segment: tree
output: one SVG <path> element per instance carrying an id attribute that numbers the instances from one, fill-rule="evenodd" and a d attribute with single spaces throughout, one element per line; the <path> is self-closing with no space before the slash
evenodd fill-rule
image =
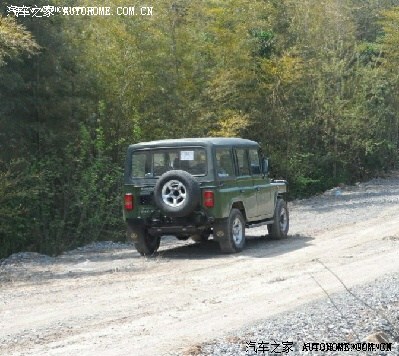
<path id="1" fill-rule="evenodd" d="M 40 48 L 29 31 L 26 30 L 25 27 L 17 23 L 14 18 L 10 17 L 4 17 L 0 15 L 0 66 L 5 64 L 6 59 L 11 59 L 25 53 L 32 55 L 38 53 L 39 48 Z"/>

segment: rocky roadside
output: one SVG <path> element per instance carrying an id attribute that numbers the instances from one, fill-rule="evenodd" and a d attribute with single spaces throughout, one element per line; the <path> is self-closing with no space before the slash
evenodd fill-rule
<path id="1" fill-rule="evenodd" d="M 323 300 L 307 304 L 293 311 L 279 315 L 247 327 L 224 338 L 200 345 L 196 345 L 184 351 L 183 355 L 214 355 L 218 356 L 255 355 L 388 355 L 399 355 L 399 272 L 377 280 L 373 283 L 347 290 L 343 292 L 326 296 Z M 379 350 L 370 351 L 361 351 L 357 343 L 368 343 L 379 344 Z M 348 351 L 327 351 L 328 347 L 336 348 L 338 343 L 348 343 L 350 349 L 354 343 L 354 347 Z M 385 342 L 391 343 L 391 351 L 386 351 Z M 319 343 L 317 352 L 313 343 Z"/>

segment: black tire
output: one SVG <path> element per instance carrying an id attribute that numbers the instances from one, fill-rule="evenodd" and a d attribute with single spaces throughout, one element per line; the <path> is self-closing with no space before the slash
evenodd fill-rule
<path id="1" fill-rule="evenodd" d="M 198 182 L 194 178 L 194 177 L 185 171 L 179 170 L 173 170 L 165 173 L 160 177 L 155 186 L 154 191 L 154 201 L 158 208 L 166 215 L 172 217 L 181 217 L 189 215 L 198 206 L 200 199 L 200 187 Z"/>
<path id="2" fill-rule="evenodd" d="M 234 253 L 242 251 L 245 245 L 245 221 L 243 216 L 239 209 L 232 209 L 228 218 L 224 222 L 224 224 L 216 225 L 214 228 L 214 238 L 215 234 L 219 242 L 220 248 L 223 253 Z"/>
<path id="3" fill-rule="evenodd" d="M 177 239 L 183 241 L 187 241 L 189 238 L 189 236 L 176 236 Z"/>
<path id="4" fill-rule="evenodd" d="M 268 225 L 268 231 L 270 236 L 275 239 L 282 239 L 287 238 L 289 229 L 289 213 L 286 202 L 282 199 L 277 199 L 274 215 L 274 222 L 272 225 Z"/>
<path id="5" fill-rule="evenodd" d="M 134 243 L 136 250 L 143 256 L 149 256 L 154 254 L 158 249 L 160 245 L 160 236 L 153 236 L 149 234 L 146 228 L 142 225 L 137 225 L 133 226 L 131 224 L 128 228 L 128 236 Z"/>
<path id="6" fill-rule="evenodd" d="M 210 232 L 208 231 L 203 231 L 202 233 L 195 235 L 191 236 L 191 239 L 197 243 L 202 243 L 207 242 L 210 236 Z"/>

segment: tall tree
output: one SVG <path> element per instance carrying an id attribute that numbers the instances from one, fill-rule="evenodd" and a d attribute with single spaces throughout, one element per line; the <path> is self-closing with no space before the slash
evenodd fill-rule
<path id="1" fill-rule="evenodd" d="M 0 65 L 4 65 L 6 60 L 7 59 L 14 58 L 24 53 L 31 54 L 36 54 L 40 48 L 29 31 L 26 30 L 25 27 L 19 24 L 11 17 L 4 17 L 0 15 Z"/>

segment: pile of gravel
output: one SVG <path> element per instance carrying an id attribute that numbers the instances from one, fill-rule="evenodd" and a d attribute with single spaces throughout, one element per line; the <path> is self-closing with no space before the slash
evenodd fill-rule
<path id="1" fill-rule="evenodd" d="M 0 259 L 0 266 L 6 266 L 28 264 L 45 264 L 54 262 L 57 257 L 51 257 L 47 255 L 41 254 L 34 252 L 18 252 L 20 253 L 15 253 L 6 258 Z M 73 250 L 68 251 L 64 252 L 61 256 L 66 256 L 75 255 L 79 253 L 95 253 L 108 252 L 114 250 L 132 249 L 132 244 L 109 241 L 101 241 L 99 242 L 93 242 L 84 246 L 79 247 Z"/>
<path id="2" fill-rule="evenodd" d="M 197 346 L 195 350 L 187 350 L 185 355 L 313 355 L 399 355 L 399 273 L 395 273 L 375 281 L 366 285 L 331 295 L 322 300 L 310 303 L 292 311 L 280 314 L 230 335 L 224 339 Z M 311 345 L 311 343 L 377 343 L 379 338 L 392 343 L 392 351 L 346 351 L 308 351 L 304 350 L 304 345 Z M 286 350 L 290 349 L 289 353 L 283 352 L 285 342 Z M 273 354 L 272 349 L 277 349 Z"/>
<path id="3" fill-rule="evenodd" d="M 6 258 L 0 260 L 0 284 L 5 283 L 23 281 L 29 281 L 37 283 L 53 278 L 59 278 L 65 276 L 71 277 L 76 275 L 80 275 L 82 270 L 89 271 L 97 270 L 114 272 L 121 269 L 115 267 L 113 262 L 109 267 L 100 264 L 97 266 L 89 264 L 91 261 L 96 262 L 100 260 L 103 253 L 133 251 L 133 246 L 130 244 L 108 241 L 99 241 L 65 252 L 61 255 L 56 257 L 52 257 L 34 252 L 23 252 L 15 253 Z M 123 270 L 131 270 L 131 266 L 124 266 Z"/>
<path id="4" fill-rule="evenodd" d="M 20 265 L 26 263 L 35 263 L 39 264 L 52 262 L 53 258 L 46 255 L 41 254 L 34 252 L 20 252 L 18 253 L 12 254 L 12 255 L 6 258 L 2 259 L 0 259 L 0 267 Z"/>
<path id="5" fill-rule="evenodd" d="M 131 249 L 133 245 L 126 243 L 117 242 L 109 241 L 96 241 L 98 242 L 93 242 L 84 246 L 79 247 L 73 250 L 67 251 L 62 254 L 63 255 L 74 255 L 77 253 L 95 253 L 108 252 L 114 250 Z"/>

